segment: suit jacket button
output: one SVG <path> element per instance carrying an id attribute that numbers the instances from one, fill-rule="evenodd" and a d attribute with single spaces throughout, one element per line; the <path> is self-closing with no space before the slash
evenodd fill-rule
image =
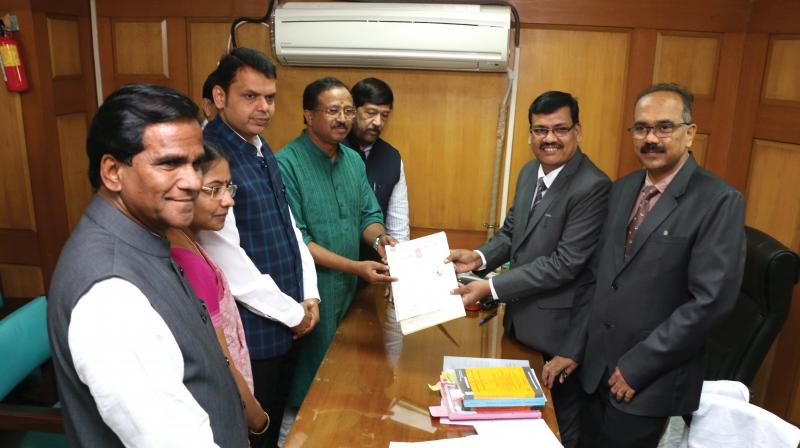
<path id="1" fill-rule="evenodd" d="M 617 291 L 618 290 L 618 286 L 616 282 L 612 282 L 611 287 L 611 288 L 613 291 Z"/>
<path id="2" fill-rule="evenodd" d="M 610 323 L 606 322 L 605 321 L 604 326 L 606 329 L 610 329 L 614 327 L 614 325 Z"/>

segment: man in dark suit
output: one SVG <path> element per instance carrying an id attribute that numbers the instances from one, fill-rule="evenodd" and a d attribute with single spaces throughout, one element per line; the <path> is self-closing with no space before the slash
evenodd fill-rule
<path id="1" fill-rule="evenodd" d="M 592 269 L 596 276 L 576 299 L 588 311 L 563 351 L 544 369 L 543 383 L 552 382 L 563 368 L 574 368 L 576 360 L 582 360 L 581 383 L 590 397 L 581 417 L 581 446 L 632 447 L 656 447 L 669 416 L 690 414 L 698 407 L 704 373 L 704 345 L 707 334 L 735 304 L 744 268 L 744 199 L 739 192 L 697 165 L 689 150 L 698 127 L 692 123 L 692 95 L 676 84 L 657 84 L 645 90 L 637 98 L 631 131 L 635 152 L 645 169 L 618 180 L 613 186 L 609 202 L 609 211 Z"/>
<path id="2" fill-rule="evenodd" d="M 517 184 L 514 202 L 501 229 L 493 238 L 476 250 L 453 249 L 449 258 L 455 263 L 457 273 L 472 270 L 483 276 L 509 260 L 511 270 L 489 280 L 475 281 L 459 288 L 453 292 L 461 295 L 466 306 L 486 297 L 506 303 L 504 323 L 506 334 L 539 351 L 548 359 L 560 351 L 560 345 L 568 329 L 576 288 L 599 239 L 600 229 L 606 215 L 608 193 L 612 182 L 580 150 L 581 130 L 578 102 L 569 93 L 549 91 L 536 98 L 529 109 L 530 134 L 529 142 L 537 160 L 529 162 L 522 169 Z M 577 444 L 579 407 L 583 393 L 573 376 L 552 389 L 552 393 L 563 444 L 568 447 Z"/>

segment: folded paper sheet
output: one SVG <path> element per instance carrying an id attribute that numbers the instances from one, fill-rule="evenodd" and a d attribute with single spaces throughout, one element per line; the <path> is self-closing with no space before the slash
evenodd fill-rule
<path id="1" fill-rule="evenodd" d="M 406 335 L 451 320 L 465 316 L 464 308 L 460 296 L 450 294 L 451 290 L 457 288 L 457 279 L 452 263 L 444 263 L 444 259 L 449 255 L 449 248 L 444 231 L 402 243 L 392 247 L 386 246 L 388 262 L 392 276 L 397 277 L 398 281 L 392 284 L 392 290 L 397 318 L 400 323 L 402 333 Z"/>

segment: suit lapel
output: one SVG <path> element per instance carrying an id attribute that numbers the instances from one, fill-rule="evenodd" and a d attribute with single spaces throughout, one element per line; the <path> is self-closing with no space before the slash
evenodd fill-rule
<path id="1" fill-rule="evenodd" d="M 655 206 L 647 215 L 636 233 L 630 253 L 622 267 L 623 270 L 637 254 L 641 249 L 652 234 L 673 211 L 678 205 L 678 199 L 685 192 L 689 179 L 694 172 L 697 166 L 691 154 L 686 162 L 664 191 Z"/>
<path id="2" fill-rule="evenodd" d="M 623 187 L 617 209 L 613 211 L 613 223 L 608 236 L 611 240 L 611 244 L 613 248 L 615 265 L 617 273 L 621 271 L 625 262 L 624 250 L 628 219 L 635 203 L 644 181 L 644 177 L 646 172 L 643 170 L 635 176 Z"/>

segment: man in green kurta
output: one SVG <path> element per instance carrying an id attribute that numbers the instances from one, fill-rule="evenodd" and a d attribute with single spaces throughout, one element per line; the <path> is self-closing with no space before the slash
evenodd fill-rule
<path id="1" fill-rule="evenodd" d="M 358 276 L 371 283 L 384 283 L 392 281 L 385 264 L 373 261 L 359 261 L 359 248 L 362 239 L 384 255 L 382 246 L 397 242 L 385 232 L 381 210 L 367 179 L 364 162 L 356 152 L 339 143 L 349 134 L 355 110 L 349 90 L 342 82 L 333 78 L 323 78 L 308 85 L 303 94 L 305 131 L 276 154 L 286 189 L 286 195 L 298 227 L 316 263 L 320 296 L 320 322 L 310 334 L 299 341 L 298 362 L 288 401 L 290 406 L 300 406 L 337 329 L 355 294 Z"/>

